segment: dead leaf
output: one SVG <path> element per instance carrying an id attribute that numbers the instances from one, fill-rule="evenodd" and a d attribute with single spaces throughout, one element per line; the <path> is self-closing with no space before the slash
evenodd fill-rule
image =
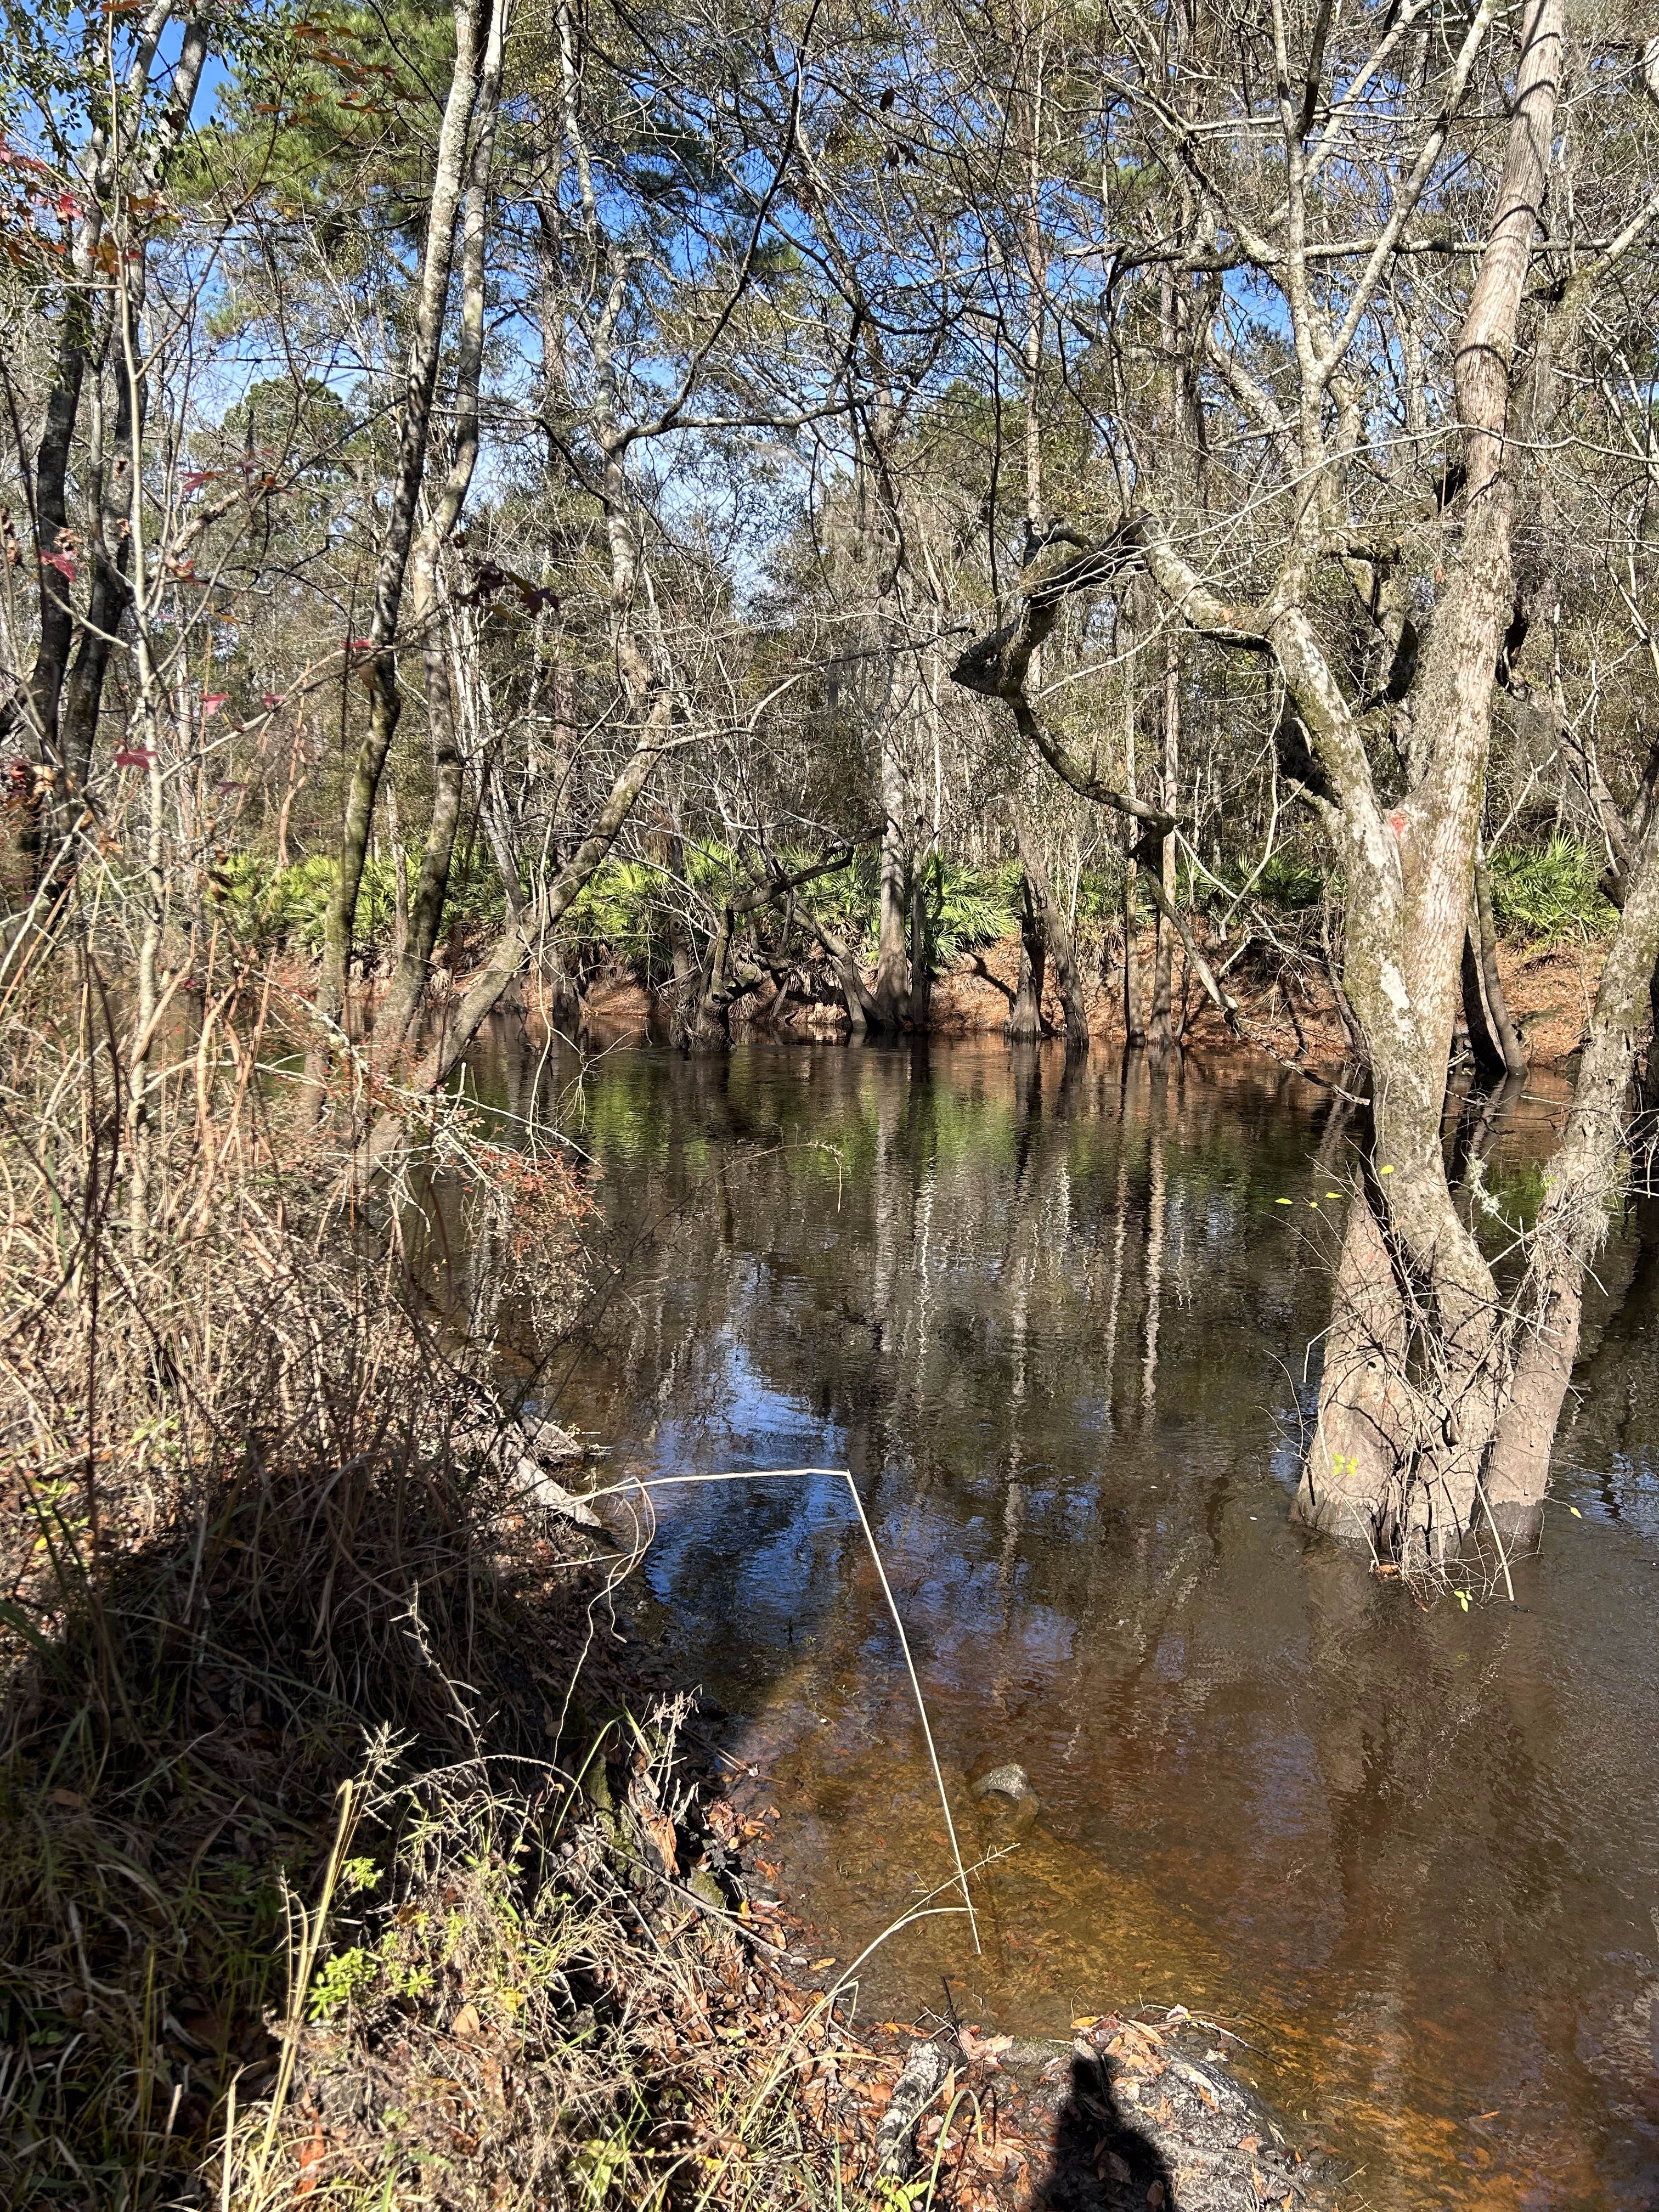
<path id="1" fill-rule="evenodd" d="M 1240 2140 L 1237 2147 L 1240 2150 L 1247 2154 L 1254 2154 L 1261 2148 L 1261 2140 L 1256 2135 L 1248 2135 Z"/>
<path id="2" fill-rule="evenodd" d="M 816 1972 L 826 1970 L 837 1962 L 834 1955 L 810 1962 L 810 1971 Z"/>
<path id="3" fill-rule="evenodd" d="M 81 1793 L 64 1788 L 55 1788 L 48 1793 L 50 1802 L 58 1806 L 70 1809 L 83 1809 L 86 1801 Z"/>
<path id="4" fill-rule="evenodd" d="M 720 1841 L 729 1845 L 736 1840 L 738 1828 L 738 1817 L 728 1799 L 717 1799 L 708 1807 L 706 1817 L 710 1829 Z"/>
<path id="5" fill-rule="evenodd" d="M 1155 2210 L 1164 2203 L 1166 2191 L 1162 2179 L 1156 2179 L 1149 2185 L 1146 2194 L 1146 2203 Z"/>
<path id="6" fill-rule="evenodd" d="M 678 1872 L 676 1833 L 672 1824 L 661 1809 L 654 1790 L 647 1776 L 636 1776 L 629 1787 L 628 1802 L 647 1842 L 661 1860 L 660 1871 L 672 1878 Z"/>
<path id="7" fill-rule="evenodd" d="M 325 2141 L 320 2121 L 315 2124 L 312 2136 L 301 2148 L 299 2154 L 300 2176 L 296 2184 L 296 2196 L 307 2196 L 314 2192 L 319 2183 L 316 2170 L 325 2155 Z"/>
<path id="8" fill-rule="evenodd" d="M 964 2026 L 958 2030 L 958 2041 L 965 2057 L 972 2063 L 982 2062 L 994 2066 L 999 2057 L 1012 2047 L 1012 2038 L 1006 2035 L 981 2038 L 974 2028 Z"/>
<path id="9" fill-rule="evenodd" d="M 465 2040 L 476 2038 L 482 2033 L 483 2023 L 477 2008 L 472 2002 L 467 2002 L 457 2011 L 451 2023 L 451 2032 L 458 2039 Z"/>

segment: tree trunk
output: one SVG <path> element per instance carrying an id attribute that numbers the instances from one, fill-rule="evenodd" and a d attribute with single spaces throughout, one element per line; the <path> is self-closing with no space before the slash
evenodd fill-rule
<path id="1" fill-rule="evenodd" d="M 1122 990 L 1126 1047 L 1139 1048 L 1146 1042 L 1137 942 L 1136 863 L 1131 850 L 1126 859 L 1124 877 Z M 1132 799 L 1136 796 L 1137 707 L 1134 665 L 1134 635 L 1129 623 L 1127 594 L 1120 610 L 1119 633 L 1125 680 L 1123 769 L 1125 793 Z M 1126 834 L 1127 844 L 1132 849 L 1136 836 L 1132 824 Z"/>
<path id="2" fill-rule="evenodd" d="M 834 966 L 848 1014 L 851 1036 L 862 1037 L 872 1026 L 879 1026 L 879 1014 L 863 981 L 852 951 L 840 938 L 817 917 L 811 918 L 812 931 Z"/>
<path id="3" fill-rule="evenodd" d="M 934 957 L 933 936 L 922 868 L 919 866 L 915 868 L 911 896 L 909 964 L 910 981 L 907 1013 L 913 1027 L 926 1031 L 930 1021 Z"/>
<path id="4" fill-rule="evenodd" d="M 1075 941 L 1066 911 L 1054 891 L 1049 874 L 1022 819 L 1016 818 L 1016 834 L 1028 899 L 1034 894 L 1042 947 L 1054 957 L 1056 984 L 1065 1016 L 1067 1053 L 1085 1053 L 1091 1046 L 1087 997 Z M 1021 990 L 1024 988 L 1027 958 L 1022 950 Z M 1040 1010 L 1041 972 L 1036 978 L 1036 1000 Z M 1019 1004 L 1017 997 L 1014 1019 L 1019 1019 Z"/>
<path id="5" fill-rule="evenodd" d="M 1152 1006 L 1147 1040 L 1154 1055 L 1166 1056 L 1172 1042 L 1173 960 L 1176 932 L 1160 908 L 1156 918 Z M 1180 720 L 1180 653 L 1178 632 L 1171 629 L 1166 640 L 1164 687 L 1162 802 L 1166 811 L 1172 811 L 1178 785 Z M 1175 896 L 1175 839 L 1172 831 L 1161 840 L 1160 860 L 1163 888 L 1170 903 Z"/>
<path id="6" fill-rule="evenodd" d="M 1275 623 L 1273 649 L 1342 802 L 1330 810 L 1349 886 L 1345 986 L 1365 1033 L 1373 1079 L 1376 1170 L 1353 1203 L 1344 1246 L 1314 1437 L 1296 1509 L 1313 1526 L 1345 1527 L 1417 1565 L 1441 1559 L 1475 1520 L 1485 1470 L 1511 1391 L 1511 1338 L 1492 1273 L 1451 1198 L 1441 1133 L 1446 1076 L 1465 946 L 1499 646 L 1512 600 L 1514 483 L 1506 448 L 1510 358 L 1543 192 L 1559 69 L 1561 0 L 1530 0 L 1499 199 L 1457 347 L 1456 380 L 1468 472 L 1464 533 L 1423 650 L 1411 706 L 1421 754 L 1407 795 L 1385 814 L 1349 716 L 1301 607 Z"/>
<path id="7" fill-rule="evenodd" d="M 1546 1171 L 1546 1193 L 1530 1247 L 1526 1276 L 1510 1325 L 1513 1371 L 1486 1477 L 1487 1508 L 1503 1531 L 1533 1524 L 1545 1494 L 1550 1451 L 1577 1349 L 1585 1273 L 1606 1234 L 1626 1127 L 1625 1108 L 1646 999 L 1659 954 L 1659 822 L 1649 821 L 1597 991 L 1562 1143 Z"/>
<path id="8" fill-rule="evenodd" d="M 36 465 L 33 501 L 39 565 L 39 636 L 28 689 L 29 713 L 42 760 L 58 769 L 53 824 L 60 843 L 81 817 L 110 653 L 128 602 L 126 521 L 143 428 L 144 378 L 130 373 L 120 328 L 124 317 L 136 349 L 148 281 L 145 247 L 125 240 L 105 341 L 114 351 L 117 393 L 114 447 L 94 460 L 92 487 L 98 507 L 92 543 L 93 584 L 73 672 L 69 660 L 76 624 L 69 587 L 75 556 L 67 504 L 73 441 L 88 369 L 100 377 L 89 298 L 97 283 L 106 212 L 122 187 L 122 116 L 113 133 L 100 123 L 89 132 L 78 160 L 86 194 L 73 229 L 64 317 Z M 125 181 L 132 204 L 159 196 L 189 118 L 209 53 L 208 24 L 194 18 L 185 22 L 164 112 Z M 135 112 L 149 88 L 159 45 L 178 10 L 161 5 L 149 9 L 127 69 L 124 96 Z"/>
<path id="9" fill-rule="evenodd" d="M 1047 950 L 1040 910 L 1030 876 L 1022 874 L 1021 945 L 1018 988 L 1006 1031 L 1012 1042 L 1030 1042 L 1040 1039 L 1043 1034 L 1041 1007 L 1046 972 Z"/>
<path id="10" fill-rule="evenodd" d="M 315 1005 L 322 1039 L 310 1072 L 312 1104 L 320 1105 L 320 1079 L 331 1038 L 343 1024 L 356 908 L 380 780 L 402 710 L 395 647 L 426 463 L 453 255 L 455 226 L 469 166 L 467 149 L 487 47 L 499 40 L 507 0 L 454 0 L 455 57 L 441 125 L 429 200 L 386 531 L 379 566 L 367 674 L 371 693 L 370 726 L 354 764 L 336 856 L 335 878 L 325 920 L 322 969 Z"/>
<path id="11" fill-rule="evenodd" d="M 416 625 L 420 640 L 434 783 L 432 808 L 404 948 L 374 1028 L 377 1060 L 396 1053 L 409 1036 L 426 988 L 447 897 L 463 799 L 464 765 L 438 574 L 440 558 L 461 516 L 473 477 L 479 443 L 478 398 L 484 343 L 486 251 L 489 186 L 504 41 L 505 0 L 491 9 L 476 100 L 479 119 L 468 164 L 463 225 L 460 331 L 453 414 L 453 451 L 447 482 L 415 545 L 410 564 Z M 508 891 L 508 911 L 516 921 L 521 905 L 515 881 Z"/>
<path id="12" fill-rule="evenodd" d="M 729 905 L 721 910 L 691 994 L 677 1004 L 674 1042 L 678 1049 L 688 1054 L 723 1051 L 730 1047 L 729 1011 L 732 995 L 728 987 L 728 969 L 732 955 L 732 936 L 735 917 Z"/>
<path id="13" fill-rule="evenodd" d="M 1126 1046 L 1136 1048 L 1145 1046 L 1146 1040 L 1137 940 L 1138 917 L 1135 893 L 1137 864 L 1133 854 L 1126 859 L 1124 877 L 1122 985 Z"/>
<path id="14" fill-rule="evenodd" d="M 633 753 L 618 773 L 599 818 L 545 893 L 527 908 L 521 921 L 504 932 L 489 959 L 410 1077 L 410 1089 L 428 1097 L 441 1091 L 501 996 L 520 973 L 535 945 L 547 940 L 612 848 L 651 773 L 670 743 L 670 701 L 665 693 L 653 702 Z M 382 1115 L 371 1140 L 368 1164 L 373 1168 L 397 1143 L 404 1127 L 404 1115 L 395 1111 Z"/>
<path id="15" fill-rule="evenodd" d="M 908 800 L 899 737 L 901 723 L 908 717 L 911 696 L 896 641 L 888 641 L 887 695 L 879 740 L 884 827 L 880 851 L 878 951 L 872 995 L 884 1027 L 896 1030 L 903 1020 L 910 984 L 907 940 L 908 865 L 905 817 Z"/>
<path id="16" fill-rule="evenodd" d="M 1526 1073 L 1525 1054 L 1508 1011 L 1498 964 L 1496 933 L 1487 866 L 1483 854 L 1476 848 L 1470 915 L 1466 929 L 1462 965 L 1462 991 L 1471 1050 L 1481 1078 L 1492 1081 Z"/>
<path id="17" fill-rule="evenodd" d="M 775 872 L 746 891 L 730 897 L 723 903 L 699 971 L 696 989 L 689 1000 L 679 1001 L 675 1042 L 685 1052 L 725 1049 L 731 1044 L 730 1015 L 735 1002 L 768 981 L 769 968 L 754 962 L 740 963 L 738 946 L 738 927 L 783 899 L 793 904 L 793 893 L 805 884 L 846 866 L 852 858 L 851 848 L 830 859 L 792 872 Z"/>
<path id="18" fill-rule="evenodd" d="M 1473 915 L 1466 929 L 1461 966 L 1462 1001 L 1468 1039 L 1478 1079 L 1483 1083 L 1500 1079 L 1505 1071 L 1504 1053 L 1498 1043 L 1486 999 L 1478 939 L 1478 926 Z"/>

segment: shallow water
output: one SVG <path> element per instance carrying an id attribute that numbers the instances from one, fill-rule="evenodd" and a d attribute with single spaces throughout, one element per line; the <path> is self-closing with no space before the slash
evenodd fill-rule
<path id="1" fill-rule="evenodd" d="M 1659 1964 L 1659 1220 L 1628 1223 L 1606 1255 L 1540 1554 L 1516 1566 L 1517 1602 L 1418 1604 L 1346 1551 L 1291 1526 L 1308 1344 L 1322 1326 L 1351 1132 L 1324 1093 L 1271 1066 L 1195 1066 L 1162 1079 L 1103 1055 L 1069 1073 L 1059 1054 L 937 1044 L 927 1052 L 757 1048 L 706 1063 L 619 1050 L 567 1091 L 572 1066 L 544 1064 L 539 1095 L 602 1166 L 600 1249 L 620 1266 L 590 1346 L 549 1367 L 561 1414 L 612 1440 L 614 1474 L 814 1466 L 853 1470 L 908 1630 L 965 1851 L 1018 1845 L 977 1881 L 982 1953 L 959 1917 L 919 1921 L 875 1951 L 860 1978 L 867 2017 L 942 2002 L 941 1972 L 965 2019 L 1029 2033 L 1136 1997 L 1188 2003 L 1249 2039 L 1244 2070 L 1361 2169 L 1352 2199 L 1380 2207 L 1649 2207 L 1659 2203 L 1659 2092 L 1649 2005 Z M 726 1745 L 767 1775 L 780 1802 L 782 1875 L 843 1963 L 951 1878 L 945 1828 L 890 1621 L 844 1485 L 825 1478 L 661 1492 L 640 1620 L 729 1709 Z M 1535 1085 L 1488 1163 L 1487 1188 L 1512 1218 L 1534 1201 L 1559 1103 Z M 965 1772 L 995 1758 L 1023 1762 L 1042 1800 L 1035 1826 L 987 1825 L 966 1797 Z M 526 1110 L 535 1073 L 499 1042 L 476 1067 L 481 1093 Z"/>

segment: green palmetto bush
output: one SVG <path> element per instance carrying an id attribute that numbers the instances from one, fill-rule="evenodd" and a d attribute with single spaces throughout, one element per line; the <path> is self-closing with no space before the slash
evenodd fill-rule
<path id="1" fill-rule="evenodd" d="M 315 853 L 279 871 L 257 854 L 240 853 L 226 856 L 215 866 L 210 879 L 211 894 L 236 935 L 249 942 L 286 942 L 312 953 L 320 949 L 327 907 L 337 868 L 333 855 Z M 360 941 L 374 941 L 390 933 L 395 915 L 396 882 L 394 864 L 388 857 L 372 857 L 366 864 L 356 909 L 356 934 Z"/>
<path id="2" fill-rule="evenodd" d="M 1502 934 L 1547 945 L 1571 938 L 1600 938 L 1613 928 L 1616 914 L 1601 886 L 1601 859 L 1593 849 L 1561 830 L 1540 847 L 1504 847 L 1491 855 L 1490 868 L 1494 916 Z"/>
<path id="3" fill-rule="evenodd" d="M 953 860 L 935 850 L 922 862 L 922 885 L 936 960 L 944 963 L 1011 933 L 1018 927 L 1019 870 L 1015 861 L 985 869 Z M 841 935 L 854 951 L 868 963 L 876 956 L 879 923 L 879 858 L 866 848 L 848 868 L 812 884 L 802 894 L 804 902 Z"/>
<path id="4" fill-rule="evenodd" d="M 237 937 L 249 943 L 284 943 L 312 954 L 320 951 L 327 908 L 338 865 L 331 854 L 312 854 L 279 871 L 260 855 L 235 852 L 216 861 L 210 876 L 210 894 Z M 460 856 L 452 875 L 441 929 L 446 930 L 459 922 L 490 921 L 505 913 L 505 902 L 493 866 L 476 854 Z M 356 940 L 363 946 L 382 946 L 392 938 L 396 916 L 396 864 L 390 854 L 372 854 L 365 864 L 354 925 Z M 419 851 L 407 854 L 407 871 L 411 887 L 419 868 Z"/>

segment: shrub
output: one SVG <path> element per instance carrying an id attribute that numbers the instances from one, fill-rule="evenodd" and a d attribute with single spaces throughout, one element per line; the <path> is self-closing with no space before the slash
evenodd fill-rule
<path id="1" fill-rule="evenodd" d="M 1504 847 L 1491 856 L 1490 868 L 1494 918 L 1503 934 L 1550 945 L 1571 937 L 1595 938 L 1607 935 L 1613 926 L 1615 912 L 1600 885 L 1600 860 L 1588 847 L 1559 830 L 1542 848 Z"/>

